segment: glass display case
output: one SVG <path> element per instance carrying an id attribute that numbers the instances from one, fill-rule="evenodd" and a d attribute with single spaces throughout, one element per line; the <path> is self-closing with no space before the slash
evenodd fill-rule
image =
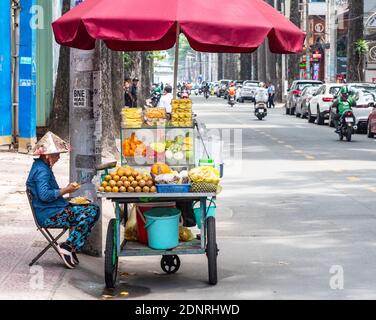
<path id="1" fill-rule="evenodd" d="M 195 166 L 195 153 L 196 137 L 194 127 L 186 127 L 182 128 L 174 127 L 145 127 L 141 128 L 123 128 L 121 131 L 121 164 L 136 167 L 152 166 L 155 163 L 165 163 L 172 167 L 179 167 L 189 169 Z"/>

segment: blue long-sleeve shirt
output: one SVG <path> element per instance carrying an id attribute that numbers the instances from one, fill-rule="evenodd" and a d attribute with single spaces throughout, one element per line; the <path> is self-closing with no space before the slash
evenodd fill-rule
<path id="1" fill-rule="evenodd" d="M 33 199 L 32 200 L 32 205 L 36 214 L 38 222 L 41 226 L 49 218 L 63 211 L 68 206 L 68 202 L 60 195 L 60 190 L 53 173 L 50 167 L 41 159 L 36 159 L 33 164 L 26 183 L 27 188 L 31 191 Z"/>

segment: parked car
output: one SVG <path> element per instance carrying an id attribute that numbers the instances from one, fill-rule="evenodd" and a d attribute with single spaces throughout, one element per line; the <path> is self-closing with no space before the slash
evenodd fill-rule
<path id="1" fill-rule="evenodd" d="M 319 86 L 306 86 L 302 91 L 297 100 L 295 113 L 296 117 L 299 117 L 306 118 L 308 114 L 308 105 L 314 94 L 316 94 L 316 93 L 319 88 Z"/>
<path id="2" fill-rule="evenodd" d="M 243 85 L 253 84 L 259 86 L 260 81 L 254 80 L 245 80 L 243 83 Z"/>
<path id="3" fill-rule="evenodd" d="M 255 98 L 255 93 L 259 86 L 257 83 L 253 82 L 249 82 L 245 84 L 244 83 L 240 90 L 237 90 L 237 98 L 238 102 L 243 103 L 245 102 L 243 101 L 249 100 L 252 102 L 254 102 Z"/>
<path id="4" fill-rule="evenodd" d="M 289 90 L 288 88 L 287 101 L 285 106 L 286 110 L 286 114 L 294 115 L 295 113 L 297 99 L 301 93 L 304 88 L 304 87 L 309 86 L 322 85 L 323 83 L 322 81 L 312 80 L 294 80 L 290 88 Z"/>
<path id="5" fill-rule="evenodd" d="M 357 129 L 357 133 L 366 133 L 368 129 L 368 123 L 370 114 L 373 112 L 374 105 L 376 104 L 376 95 L 370 91 L 362 89 L 358 87 L 352 87 L 348 86 L 352 93 L 352 95 L 356 102 L 356 106 L 352 108 L 356 121 Z M 336 110 L 330 110 L 330 119 L 329 117 L 330 126 L 335 126 L 331 120 Z"/>
<path id="6" fill-rule="evenodd" d="M 223 96 L 232 80 L 227 79 L 223 79 L 219 81 L 218 90 L 217 88 L 216 94 L 218 98 Z"/>
<path id="7" fill-rule="evenodd" d="M 329 114 L 331 106 L 335 98 L 338 94 L 340 90 L 343 85 L 335 83 L 329 84 L 323 84 L 313 96 L 309 103 L 308 108 L 308 122 L 313 123 L 316 119 L 318 125 L 323 125 L 325 120 L 325 119 L 329 119 Z"/>

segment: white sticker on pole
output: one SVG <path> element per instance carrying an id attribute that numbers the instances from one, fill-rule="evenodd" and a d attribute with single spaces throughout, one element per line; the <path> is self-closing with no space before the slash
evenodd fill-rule
<path id="1" fill-rule="evenodd" d="M 73 106 L 79 108 L 84 108 L 88 106 L 88 93 L 86 89 L 74 89 L 73 92 Z"/>

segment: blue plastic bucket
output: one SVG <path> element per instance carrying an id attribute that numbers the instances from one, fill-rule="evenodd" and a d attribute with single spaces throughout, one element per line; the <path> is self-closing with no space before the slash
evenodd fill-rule
<path id="1" fill-rule="evenodd" d="M 144 215 L 146 218 L 146 222 L 145 227 L 147 231 L 148 237 L 148 244 L 150 248 L 160 250 L 172 249 L 178 246 L 179 240 L 179 222 L 181 213 L 179 209 L 173 208 L 155 208 L 145 212 Z"/>
<path id="2" fill-rule="evenodd" d="M 215 217 L 216 211 L 216 204 L 212 199 L 206 209 L 206 217 L 204 218 L 207 218 L 211 216 Z M 200 230 L 201 228 L 201 208 L 199 207 L 193 209 L 196 222 L 197 225 Z"/>

